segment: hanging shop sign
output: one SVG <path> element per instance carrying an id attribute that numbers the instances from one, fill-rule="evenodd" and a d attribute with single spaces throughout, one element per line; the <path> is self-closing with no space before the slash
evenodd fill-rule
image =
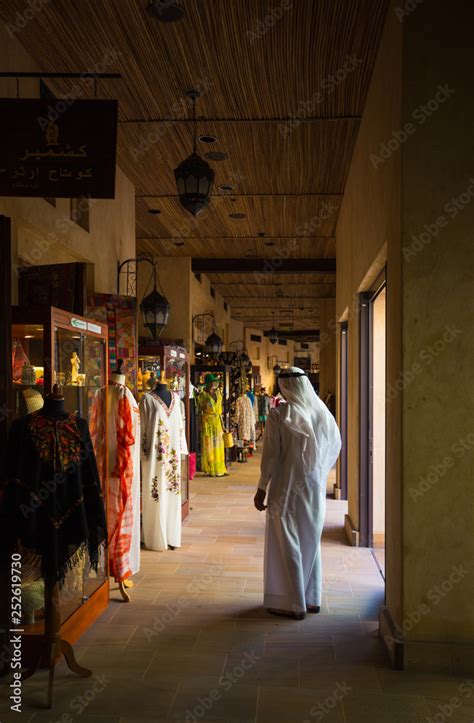
<path id="1" fill-rule="evenodd" d="M 115 180 L 118 102 L 113 100 L 77 100 L 59 101 L 54 108 L 40 99 L 0 99 L 0 196 L 85 198 L 115 198 Z"/>

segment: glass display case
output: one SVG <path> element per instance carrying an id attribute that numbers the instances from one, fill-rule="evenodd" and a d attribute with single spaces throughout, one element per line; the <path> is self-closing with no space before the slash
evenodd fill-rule
<path id="1" fill-rule="evenodd" d="M 190 433 L 190 405 L 189 401 L 190 389 L 189 355 L 184 347 L 172 345 L 140 344 L 138 352 L 138 375 L 137 380 L 138 394 L 138 401 L 147 391 L 152 391 L 160 380 L 163 372 L 166 383 L 170 390 L 177 392 L 183 404 L 184 409 L 186 436 L 189 447 Z M 182 518 L 185 519 L 189 513 L 189 459 L 186 455 L 182 460 Z"/>
<path id="2" fill-rule="evenodd" d="M 47 310 L 37 310 L 12 307 L 12 378 L 14 419 L 42 408 L 44 396 L 50 392 L 54 384 L 58 384 L 64 397 L 66 410 L 71 413 L 75 412 L 106 432 L 92 435 L 105 500 L 107 499 L 106 394 L 97 394 L 98 390 L 107 388 L 107 332 L 104 325 L 53 307 Z M 98 571 L 91 570 L 87 558 L 77 560 L 77 564 L 68 573 L 60 592 L 60 607 L 61 625 L 68 631 L 64 636 L 72 642 L 85 630 L 108 604 L 108 563 L 106 551 L 101 550 Z M 38 603 L 43 585 L 33 570 L 29 570 L 24 583 L 29 587 L 25 592 L 29 601 L 24 622 L 31 633 L 41 631 L 44 609 Z M 98 419 L 104 422 L 97 424 Z"/>

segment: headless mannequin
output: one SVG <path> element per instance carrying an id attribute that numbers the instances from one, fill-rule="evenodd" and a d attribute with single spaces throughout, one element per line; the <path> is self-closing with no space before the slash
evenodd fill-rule
<path id="1" fill-rule="evenodd" d="M 109 380 L 109 384 L 115 384 L 125 386 L 126 382 L 126 377 L 122 370 L 123 362 L 122 358 L 117 360 L 116 370 L 110 374 Z M 130 588 L 134 586 L 133 580 L 129 579 L 118 582 L 120 594 L 125 602 L 130 602 L 130 596 L 125 588 Z M 111 395 L 108 395 L 108 409 L 110 412 Z"/>
<path id="2" fill-rule="evenodd" d="M 68 667 L 80 677 L 91 677 L 92 671 L 81 666 L 76 661 L 73 649 L 70 643 L 61 637 L 61 627 L 59 597 L 59 585 L 45 579 L 45 615 L 44 632 L 40 637 L 39 646 L 29 655 L 25 656 L 25 671 L 22 676 L 24 680 L 33 675 L 39 667 L 41 661 L 47 660 L 49 668 L 47 699 L 46 708 L 52 708 L 55 663 L 61 652 L 64 656 Z M 69 415 L 65 408 L 64 398 L 60 392 L 60 386 L 55 384 L 51 393 L 46 396 L 45 401 L 40 413 L 57 421 L 65 420 Z"/>
<path id="3" fill-rule="evenodd" d="M 157 396 L 165 403 L 168 408 L 171 405 L 172 395 L 165 380 L 165 375 L 162 371 L 160 381 L 156 385 L 154 391 Z"/>
<path id="4" fill-rule="evenodd" d="M 40 411 L 42 415 L 50 417 L 57 420 L 63 420 L 68 417 L 68 413 L 65 408 L 64 397 L 59 392 L 59 386 L 54 385 L 52 394 L 48 394 L 45 399 L 44 405 Z"/>
<path id="5" fill-rule="evenodd" d="M 168 385 L 165 380 L 165 373 L 163 370 L 161 373 L 160 380 L 155 387 L 154 392 L 166 405 L 169 409 L 172 399 L 172 395 L 169 389 Z M 176 549 L 173 545 L 168 545 L 168 549 L 174 550 Z"/>

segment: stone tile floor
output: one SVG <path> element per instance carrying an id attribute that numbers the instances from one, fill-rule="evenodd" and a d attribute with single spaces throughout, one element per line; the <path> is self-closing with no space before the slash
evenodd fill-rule
<path id="1" fill-rule="evenodd" d="M 58 723 L 158 723 L 162 721 L 257 723 L 264 721 L 347 723 L 407 723 L 451 721 L 455 723 L 474 722 L 473 700 L 462 694 L 463 678 L 445 674 L 409 674 L 391 670 L 378 637 L 378 609 L 383 600 L 383 581 L 370 550 L 347 547 L 341 530 L 346 503 L 329 499 L 323 543 L 325 586 L 321 615 L 310 615 L 300 622 L 271 617 L 261 608 L 264 517 L 253 508 L 252 502 L 258 471 L 258 456 L 245 465 L 234 464 L 229 477 L 217 480 L 198 478 L 191 484 L 191 513 L 183 528 L 183 546 L 178 550 L 159 553 L 143 550 L 141 572 L 136 575 L 131 604 L 123 603 L 115 588 L 108 610 L 75 646 L 78 659 L 94 671 L 94 678 L 76 679 L 61 662 L 57 668 L 54 705 L 51 711 L 40 710 L 44 700 L 45 672 L 24 683 L 24 707 L 22 715 L 5 712 L 5 692 L 0 703 L 0 723 L 12 720 Z M 463 700 L 463 705 L 453 710 L 447 707 L 454 695 Z"/>

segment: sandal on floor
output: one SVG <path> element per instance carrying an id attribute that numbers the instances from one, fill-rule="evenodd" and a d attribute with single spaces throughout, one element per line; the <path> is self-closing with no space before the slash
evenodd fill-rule
<path id="1" fill-rule="evenodd" d="M 310 613 L 316 614 L 320 612 L 320 606 L 307 606 L 307 612 Z"/>
<path id="2" fill-rule="evenodd" d="M 306 617 L 304 612 L 296 613 L 289 611 L 280 610 L 269 608 L 268 607 L 267 612 L 273 615 L 279 616 L 286 617 L 297 620 L 302 620 Z"/>

